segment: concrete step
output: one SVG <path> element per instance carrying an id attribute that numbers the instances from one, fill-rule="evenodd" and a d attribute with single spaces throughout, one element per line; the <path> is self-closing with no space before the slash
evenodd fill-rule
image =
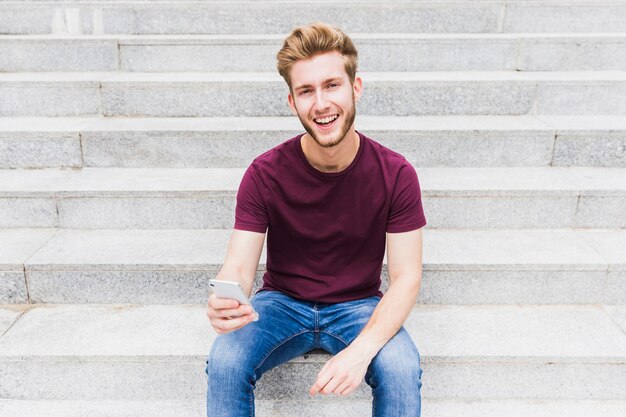
<path id="1" fill-rule="evenodd" d="M 87 415 L 95 417 L 206 417 L 205 403 L 204 399 L 163 401 L 155 400 L 149 401 L 115 400 L 103 401 L 99 400 L 85 401 L 57 400 L 0 400 L 0 411 L 4 417 L 80 417 Z M 437 417 L 578 417 L 596 416 L 601 417 L 622 417 L 626 412 L 626 401 L 543 401 L 521 400 L 446 401 L 425 399 L 422 404 L 422 415 Z M 367 399 L 348 399 L 330 397 L 320 400 L 310 399 L 306 401 L 283 401 L 259 400 L 255 401 L 256 417 L 334 417 L 338 415 L 346 417 L 362 417 L 371 415 L 371 401 Z"/>
<path id="2" fill-rule="evenodd" d="M 0 231 L 0 274 L 0 303 L 118 303 L 157 304 L 206 303 L 208 296 L 207 279 L 216 276 L 224 260 L 231 231 L 225 230 L 107 230 L 5 229 Z M 626 233 L 625 229 L 603 230 L 437 230 L 426 228 L 423 232 L 423 279 L 418 304 L 626 304 Z M 266 258 L 265 250 L 261 257 L 255 288 L 260 286 Z M 387 267 L 384 259 L 382 276 L 383 290 L 387 288 Z"/>
<path id="3" fill-rule="evenodd" d="M 81 170 L 45 169 L 41 170 L 0 170 L 0 227 L 9 228 L 31 227 L 38 228 L 52 227 L 90 229 L 200 229 L 207 228 L 230 229 L 233 224 L 236 195 L 245 168 L 184 169 L 86 168 Z M 485 228 L 489 229 L 564 228 L 626 228 L 626 168 L 418 168 L 418 172 L 427 220 L 430 228 Z"/>
<path id="4" fill-rule="evenodd" d="M 76 71 L 205 72 L 251 71 L 266 72 L 276 71 L 276 54 L 282 45 L 284 35 L 114 35 L 0 35 L 0 72 L 47 71 Z M 566 71 L 626 70 L 626 34 L 613 33 L 559 34 L 402 34 L 368 33 L 351 35 L 359 52 L 359 69 L 366 72 L 387 71 Z"/>
<path id="5" fill-rule="evenodd" d="M 61 73 L 0 73 L 0 94 L 5 98 L 0 104 L 0 116 L 115 116 L 134 117 L 139 116 L 160 117 L 167 116 L 190 117 L 215 116 L 281 116 L 292 115 L 287 103 L 288 88 L 278 73 L 175 73 L 101 72 Z M 566 72 L 474 72 L 373 72 L 361 74 L 366 89 L 358 105 L 358 114 L 382 116 L 449 115 L 626 115 L 626 71 Z"/>
<path id="6" fill-rule="evenodd" d="M 426 306 L 414 308 L 404 325 L 421 352 L 423 375 L 423 398 L 430 400 L 526 400 L 625 401 L 626 363 L 626 311 L 624 306 Z M 165 306 L 129 306 L 42 305 L 24 307 L 25 311 L 0 338 L 0 372 L 3 377 L 0 389 L 0 398 L 28 400 L 160 400 L 189 400 L 199 405 L 206 392 L 205 360 L 215 336 L 207 321 L 205 305 Z M 308 397 L 308 389 L 329 355 L 314 351 L 269 372 L 257 383 L 257 398 L 261 400 L 288 400 L 304 402 Z M 369 387 L 363 384 L 349 399 L 370 399 Z M 16 315 L 14 308 L 3 314 Z"/>
<path id="7" fill-rule="evenodd" d="M 430 1 L 384 2 L 368 0 L 356 2 L 348 0 L 328 7 L 328 1 L 304 1 L 294 2 L 254 1 L 209 2 L 181 1 L 146 2 L 140 1 L 115 2 L 70 0 L 61 2 L 0 2 L 0 34 L 48 34 L 52 33 L 91 34 L 245 34 L 266 33 L 277 34 L 288 33 L 294 26 L 315 21 L 322 21 L 341 26 L 347 33 L 364 32 L 437 33 L 552 32 L 624 32 L 623 22 L 626 18 L 626 6 L 621 0 L 577 0 L 565 2 L 556 0 L 530 1 Z"/>
<path id="8" fill-rule="evenodd" d="M 170 168 L 245 168 L 257 156 L 303 131 L 297 117 L 176 118 L 58 118 L 8 117 L 0 119 L 0 168 L 109 167 Z M 384 145 L 401 153 L 415 166 L 477 167 L 568 166 L 626 167 L 626 118 L 618 116 L 441 116 L 396 117 L 357 116 L 356 124 L 359 130 Z"/>

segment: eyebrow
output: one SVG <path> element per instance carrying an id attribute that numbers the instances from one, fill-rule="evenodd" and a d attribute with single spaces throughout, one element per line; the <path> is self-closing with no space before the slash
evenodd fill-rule
<path id="1" fill-rule="evenodd" d="M 340 77 L 331 77 L 333 78 L 329 78 L 323 81 L 322 84 L 326 84 L 332 82 L 338 82 L 342 81 L 342 78 Z M 294 91 L 298 91 L 306 88 L 310 88 L 313 86 L 309 84 L 305 84 L 294 88 Z"/>

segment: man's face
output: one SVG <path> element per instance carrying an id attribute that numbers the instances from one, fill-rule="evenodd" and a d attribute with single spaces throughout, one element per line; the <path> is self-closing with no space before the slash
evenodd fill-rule
<path id="1" fill-rule="evenodd" d="M 354 84 L 351 83 L 345 69 L 343 57 L 337 51 L 317 55 L 309 59 L 297 62 L 291 69 L 292 94 L 288 96 L 289 104 L 293 111 L 297 115 L 308 134 L 322 147 L 332 147 L 338 145 L 344 138 L 354 123 L 355 115 L 355 102 L 361 96 L 361 78 L 356 78 Z"/>

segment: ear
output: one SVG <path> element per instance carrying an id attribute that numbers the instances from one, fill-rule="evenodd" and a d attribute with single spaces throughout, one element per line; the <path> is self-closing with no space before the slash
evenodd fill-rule
<path id="1" fill-rule="evenodd" d="M 294 99 L 291 93 L 289 93 L 288 96 L 288 102 L 290 109 L 291 107 L 292 114 L 297 116 L 297 110 L 296 108 Z"/>
<path id="2" fill-rule="evenodd" d="M 354 82 L 353 85 L 353 89 L 354 93 L 355 101 L 359 100 L 361 96 L 363 91 L 362 80 L 360 77 L 356 77 Z"/>

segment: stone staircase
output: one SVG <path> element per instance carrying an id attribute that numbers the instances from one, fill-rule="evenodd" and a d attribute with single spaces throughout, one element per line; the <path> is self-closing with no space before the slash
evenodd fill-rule
<path id="1" fill-rule="evenodd" d="M 341 26 L 357 43 L 365 91 L 357 111 L 357 130 L 406 156 L 418 171 L 428 225 L 424 231 L 424 274 L 421 295 L 405 325 L 422 353 L 424 417 L 621 417 L 626 415 L 626 9 L 626 1 L 557 0 L 305 1 L 165 1 L 0 0 L 0 417 L 204 417 L 205 360 L 215 336 L 206 317 L 207 279 L 218 273 L 234 221 L 235 196 L 242 174 L 254 157 L 303 130 L 286 103 L 286 86 L 275 70 L 275 55 L 291 27 L 319 20 Z M 257 388 L 257 416 L 370 416 L 370 389 L 364 384 L 350 398 L 308 398 L 308 389 L 328 355 L 316 350 L 264 375 Z M 257 277 L 258 287 L 266 259 L 263 253 Z"/>

